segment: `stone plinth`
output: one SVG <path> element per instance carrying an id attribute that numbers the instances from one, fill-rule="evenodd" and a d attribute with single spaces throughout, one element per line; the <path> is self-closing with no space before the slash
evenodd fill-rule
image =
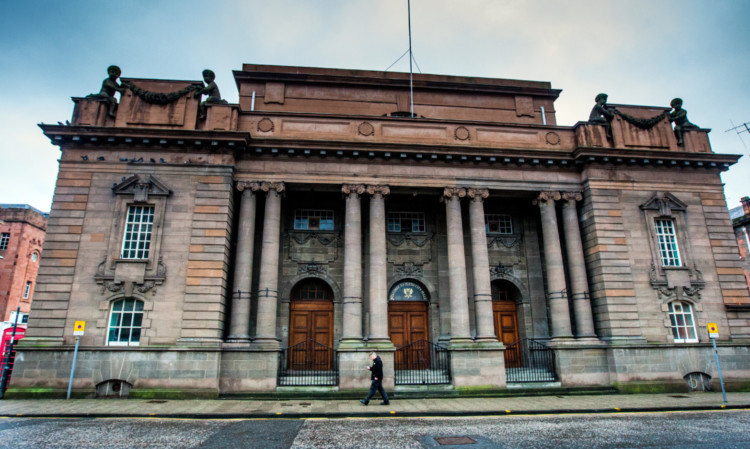
<path id="1" fill-rule="evenodd" d="M 370 371 L 365 368 L 373 363 L 369 360 L 369 354 L 371 350 L 361 344 L 359 348 L 353 348 L 342 349 L 340 346 L 338 352 L 339 376 L 339 388 L 341 391 L 348 390 L 356 390 L 369 389 L 371 381 L 370 378 Z M 391 386 L 386 388 L 393 388 L 393 370 L 391 366 Z M 385 364 L 384 356 L 391 353 L 378 353 Z M 385 370 L 386 380 L 389 378 Z"/>
<path id="2" fill-rule="evenodd" d="M 275 391 L 276 387 L 280 352 L 274 351 L 263 352 L 236 350 L 224 350 L 221 361 L 221 377 L 219 384 L 221 394 L 232 394 L 250 392 L 270 392 Z"/>
<path id="3" fill-rule="evenodd" d="M 451 373 L 454 387 L 458 389 L 465 387 L 506 388 L 506 378 L 504 360 L 505 346 L 499 343 L 472 344 L 452 344 L 449 348 L 450 353 Z"/>

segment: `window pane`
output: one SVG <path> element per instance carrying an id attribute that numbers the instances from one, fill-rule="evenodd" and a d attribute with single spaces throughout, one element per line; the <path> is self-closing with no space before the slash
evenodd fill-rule
<path id="1" fill-rule="evenodd" d="M 133 315 L 133 321 L 132 325 L 135 329 L 135 327 L 140 327 L 142 324 L 142 314 L 138 313 L 137 313 Z"/>
<path id="2" fill-rule="evenodd" d="M 109 330 L 108 338 L 108 342 L 117 342 L 118 340 L 118 329 L 114 328 L 113 328 Z"/>
<path id="3" fill-rule="evenodd" d="M 141 329 L 137 328 L 134 328 L 132 331 L 130 339 L 131 342 L 139 342 L 140 339 Z"/>
<path id="4" fill-rule="evenodd" d="M 113 312 L 111 315 L 110 326 L 120 326 L 120 317 L 121 315 L 122 314 Z"/>
<path id="5" fill-rule="evenodd" d="M 121 258 L 148 258 L 148 250 L 150 247 L 154 213 L 154 206 L 130 206 L 128 212 L 123 241 Z"/>
<path id="6" fill-rule="evenodd" d="M 125 327 L 129 327 L 131 326 L 132 318 L 132 314 L 128 313 L 122 315 L 122 322 L 121 326 Z"/>
<path id="7" fill-rule="evenodd" d="M 125 342 L 129 341 L 130 334 L 131 330 L 130 328 L 121 328 L 120 332 L 120 336 L 118 341 Z"/>
<path id="8" fill-rule="evenodd" d="M 122 311 L 123 306 L 124 302 L 123 300 L 118 300 L 113 303 L 112 310 L 115 311 Z"/>

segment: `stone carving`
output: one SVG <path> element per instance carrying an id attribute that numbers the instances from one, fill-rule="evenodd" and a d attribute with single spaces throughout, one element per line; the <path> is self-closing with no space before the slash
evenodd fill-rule
<path id="1" fill-rule="evenodd" d="M 262 118 L 258 123 L 257 127 L 258 131 L 263 132 L 273 132 L 274 130 L 274 124 L 272 120 L 268 118 Z"/>
<path id="2" fill-rule="evenodd" d="M 117 65 L 112 65 L 107 68 L 108 77 L 103 82 L 100 92 L 96 94 L 90 94 L 85 98 L 91 98 L 98 99 L 108 104 L 108 116 L 114 118 L 117 105 L 117 101 L 114 93 L 119 92 L 122 96 L 127 88 L 123 84 L 118 84 L 117 80 L 121 74 L 121 70 Z"/>
<path id="3" fill-rule="evenodd" d="M 405 234 L 388 234 L 387 237 L 389 243 L 394 246 L 398 247 L 407 242 L 419 248 L 423 247 L 428 243 L 432 241 L 434 234 L 425 235 L 421 234 L 403 233 Z"/>
<path id="4" fill-rule="evenodd" d="M 260 190 L 265 191 L 263 192 L 276 191 L 277 193 L 281 193 L 285 191 L 285 184 L 282 182 L 261 182 L 260 185 Z"/>
<path id="5" fill-rule="evenodd" d="M 150 104 L 163 105 L 169 104 L 175 102 L 187 93 L 198 90 L 202 88 L 202 84 L 192 84 L 184 88 L 177 91 L 167 93 L 157 92 L 151 92 L 141 88 L 130 82 L 123 82 L 122 85 L 130 90 L 143 101 Z"/>
<path id="6" fill-rule="evenodd" d="M 155 294 L 157 285 L 161 285 L 166 280 L 167 268 L 160 255 L 154 275 L 149 276 L 145 276 L 142 283 L 115 281 L 115 277 L 113 267 L 107 268 L 107 257 L 99 264 L 96 275 L 94 277 L 97 284 L 101 285 L 100 293 L 103 294 L 107 291 L 114 293 L 123 292 L 128 296 L 132 295 L 133 290 L 143 293 L 150 291 Z"/>
<path id="7" fill-rule="evenodd" d="M 390 190 L 389 186 L 385 185 L 368 185 L 366 189 L 367 193 L 370 195 L 380 194 L 381 196 L 385 196 L 389 194 Z"/>
<path id="8" fill-rule="evenodd" d="M 461 198 L 465 197 L 467 193 L 466 189 L 461 187 L 445 187 L 444 190 L 442 198 L 441 196 L 441 201 L 454 197 Z"/>
<path id="9" fill-rule="evenodd" d="M 545 136 L 545 140 L 547 144 L 552 145 L 559 145 L 561 141 L 560 135 L 554 132 L 548 132 Z"/>
<path id="10" fill-rule="evenodd" d="M 403 264 L 394 266 L 394 275 L 399 276 L 424 276 L 424 269 L 422 265 L 419 265 L 412 262 L 406 262 Z"/>
<path id="11" fill-rule="evenodd" d="M 604 93 L 600 93 L 595 98 L 595 104 L 591 111 L 588 123 L 591 124 L 596 124 L 603 125 L 606 130 L 606 134 L 608 139 L 612 140 L 611 122 L 614 118 L 615 113 L 613 109 L 607 106 L 608 95 Z"/>
<path id="12" fill-rule="evenodd" d="M 218 87 L 215 81 L 215 74 L 212 70 L 206 69 L 202 72 L 204 81 L 206 85 L 195 92 L 194 97 L 200 97 L 207 94 L 207 98 L 199 105 L 199 119 L 206 119 L 207 109 L 207 105 L 216 104 L 226 104 L 227 102 L 221 98 L 221 95 Z"/>
<path id="13" fill-rule="evenodd" d="M 582 200 L 582 194 L 579 192 L 563 192 L 561 196 L 563 200 L 568 201 L 572 200 L 577 202 Z"/>
<path id="14" fill-rule="evenodd" d="M 342 240 L 338 233 L 328 232 L 291 231 L 284 234 L 284 238 L 287 243 L 289 259 L 301 264 L 320 263 L 331 263 L 338 259 L 339 247 L 341 246 Z"/>
<path id="15" fill-rule="evenodd" d="M 315 239 L 324 246 L 328 246 L 332 243 L 337 241 L 338 237 L 337 235 L 330 233 L 308 232 L 306 233 L 292 232 L 289 233 L 289 237 L 299 244 L 307 243 L 310 239 Z"/>
<path id="16" fill-rule="evenodd" d="M 172 192 L 170 188 L 157 178 L 152 175 L 137 175 L 137 174 L 124 179 L 119 183 L 113 185 L 112 190 L 115 195 L 133 195 L 135 203 L 148 202 L 150 196 L 170 196 Z"/>
<path id="17" fill-rule="evenodd" d="M 690 122 L 687 118 L 687 111 L 682 108 L 683 100 L 679 98 L 675 98 L 671 101 L 670 105 L 674 110 L 668 114 L 669 120 L 674 123 L 674 134 L 677 139 L 677 144 L 680 146 L 684 146 L 684 131 L 686 130 L 699 128 L 698 126 Z"/>
<path id="18" fill-rule="evenodd" d="M 366 189 L 364 185 L 360 184 L 344 184 L 342 187 L 342 191 L 345 195 L 349 195 L 353 193 L 357 195 L 357 197 L 358 197 L 364 193 Z"/>
<path id="19" fill-rule="evenodd" d="M 502 264 L 502 262 L 497 262 L 499 263 L 495 266 L 490 268 L 490 274 L 493 275 L 512 275 L 513 273 L 513 269 L 512 267 L 508 267 Z"/>
<path id="20" fill-rule="evenodd" d="M 507 248 L 512 248 L 521 244 L 523 240 L 521 236 L 508 236 L 504 237 L 493 235 L 487 235 L 487 243 L 488 249 L 498 247 L 501 245 Z"/>
<path id="21" fill-rule="evenodd" d="M 469 129 L 463 126 L 460 126 L 455 129 L 454 134 L 455 139 L 458 140 L 465 141 L 470 139 L 470 134 Z"/>
<path id="22" fill-rule="evenodd" d="M 319 274 L 326 274 L 328 270 L 326 265 L 321 264 L 313 262 L 308 263 L 300 263 L 298 266 L 298 274 L 308 274 L 312 275 Z"/>
<path id="23" fill-rule="evenodd" d="M 666 217 L 671 217 L 673 211 L 685 211 L 687 207 L 687 204 L 681 201 L 673 195 L 667 192 L 657 192 L 645 202 L 639 206 L 643 210 L 659 210 L 659 216 Z"/>
<path id="24" fill-rule="evenodd" d="M 362 122 L 358 127 L 358 134 L 362 135 L 363 136 L 371 136 L 373 135 L 375 130 L 373 125 L 371 123 L 367 122 Z"/>
<path id="25" fill-rule="evenodd" d="M 489 190 L 484 188 L 467 188 L 466 193 L 468 196 L 476 201 L 481 201 L 489 197 Z"/>
<path id="26" fill-rule="evenodd" d="M 561 199 L 561 195 L 560 192 L 552 191 L 545 191 L 540 193 L 536 199 L 532 200 L 532 205 L 536 205 L 542 202 L 553 201 L 557 201 Z"/>

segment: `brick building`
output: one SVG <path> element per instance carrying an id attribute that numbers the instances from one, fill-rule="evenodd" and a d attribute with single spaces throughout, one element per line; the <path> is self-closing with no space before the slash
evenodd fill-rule
<path id="1" fill-rule="evenodd" d="M 73 388 L 81 395 L 126 390 L 132 395 L 181 394 L 214 396 L 300 388 L 359 390 L 368 387 L 367 352 L 376 348 L 386 364 L 386 388 L 461 390 L 515 387 L 541 381 L 564 387 L 615 386 L 624 390 L 696 388 L 717 375 L 705 323 L 719 323 L 725 381 L 731 389 L 750 379 L 750 302 L 719 175 L 740 157 L 712 152 L 706 129 L 683 130 L 684 143 L 679 143 L 661 106 L 608 105 L 611 117 L 564 126 L 556 124 L 554 103 L 560 92 L 544 82 L 415 74 L 412 115 L 409 74 L 246 64 L 235 75 L 240 104 L 209 104 L 202 119 L 192 81 L 125 79 L 131 86 L 121 98 L 114 118 L 97 98 L 76 98 L 71 125 L 40 125 L 44 133 L 62 152 L 37 294 L 9 395 L 42 391 L 59 395 L 67 385 L 74 341 L 73 322 L 86 320 Z"/>
<path id="2" fill-rule="evenodd" d="M 34 293 L 37 275 L 47 224 L 47 215 L 28 205 L 22 204 L 0 204 L 0 321 L 14 321 L 16 309 L 20 306 L 21 316 L 18 323 L 25 323 L 29 312 Z"/>
<path id="3" fill-rule="evenodd" d="M 741 259 L 743 263 L 744 273 L 748 286 L 750 290 L 750 197 L 743 197 L 741 200 L 741 206 L 730 210 L 730 216 L 733 221 L 733 225 Z"/>

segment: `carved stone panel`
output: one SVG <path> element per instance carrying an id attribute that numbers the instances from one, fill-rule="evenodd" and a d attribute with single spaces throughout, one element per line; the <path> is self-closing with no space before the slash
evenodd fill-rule
<path id="1" fill-rule="evenodd" d="M 341 243 L 340 234 L 333 232 L 324 232 L 292 231 L 285 235 L 288 241 L 289 255 L 289 259 L 299 263 L 330 263 L 338 259 L 339 247 Z"/>
<path id="2" fill-rule="evenodd" d="M 430 262 L 432 258 L 432 246 L 433 234 L 415 234 L 408 233 L 404 234 L 387 234 L 387 261 L 395 265 L 403 265 L 409 263 L 420 266 Z"/>

